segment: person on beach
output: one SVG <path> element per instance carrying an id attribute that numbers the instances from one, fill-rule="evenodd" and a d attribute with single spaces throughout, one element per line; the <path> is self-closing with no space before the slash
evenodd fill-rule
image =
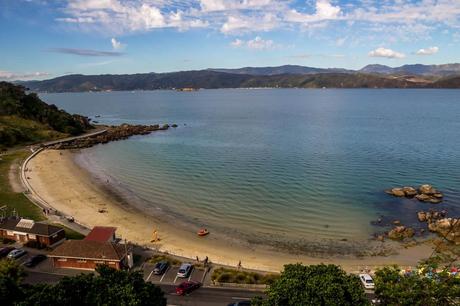
<path id="1" fill-rule="evenodd" d="M 242 267 L 241 260 L 240 260 L 237 266 L 237 270 L 240 270 Z"/>
<path id="2" fill-rule="evenodd" d="M 196 256 L 196 262 L 199 263 L 199 258 L 200 257 Z"/>

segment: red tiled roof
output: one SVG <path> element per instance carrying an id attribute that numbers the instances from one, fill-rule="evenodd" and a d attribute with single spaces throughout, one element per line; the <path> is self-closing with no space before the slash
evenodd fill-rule
<path id="1" fill-rule="evenodd" d="M 126 246 L 110 242 L 103 242 L 80 240 L 67 240 L 50 253 L 48 257 L 74 258 L 81 259 L 92 259 L 96 260 L 100 259 L 121 261 L 125 256 L 125 247 Z"/>
<path id="2" fill-rule="evenodd" d="M 112 227 L 96 226 L 91 231 L 85 238 L 84 240 L 90 241 L 107 242 L 111 240 L 116 230 L 116 227 Z"/>

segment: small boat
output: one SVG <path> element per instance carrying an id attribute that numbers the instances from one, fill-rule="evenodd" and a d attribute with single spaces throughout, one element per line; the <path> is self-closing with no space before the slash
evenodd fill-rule
<path id="1" fill-rule="evenodd" d="M 197 233 L 198 236 L 205 236 L 209 234 L 210 232 L 205 228 L 201 228 Z"/>

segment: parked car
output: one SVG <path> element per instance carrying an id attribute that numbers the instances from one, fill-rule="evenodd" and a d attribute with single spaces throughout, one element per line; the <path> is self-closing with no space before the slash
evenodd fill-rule
<path id="1" fill-rule="evenodd" d="M 4 247 L 0 249 L 0 258 L 6 257 L 9 253 L 15 249 L 14 247 Z"/>
<path id="2" fill-rule="evenodd" d="M 359 274 L 359 277 L 365 289 L 374 289 L 375 287 L 375 285 L 372 278 L 369 274 Z"/>
<path id="3" fill-rule="evenodd" d="M 183 263 L 180 267 L 177 274 L 177 277 L 184 278 L 188 277 L 190 274 L 193 268 L 193 265 L 189 263 Z"/>
<path id="4" fill-rule="evenodd" d="M 27 260 L 24 264 L 25 266 L 30 268 L 34 267 L 47 258 L 47 256 L 43 254 L 40 254 L 33 256 Z"/>
<path id="5" fill-rule="evenodd" d="M 248 300 L 243 300 L 241 301 L 240 301 L 233 303 L 228 304 L 228 306 L 250 306 L 251 304 L 252 303 Z"/>
<path id="6" fill-rule="evenodd" d="M 201 283 L 194 281 L 184 281 L 186 282 L 182 282 L 179 286 L 176 287 L 176 293 L 179 295 L 183 295 L 188 294 L 197 289 L 201 286 Z"/>
<path id="7" fill-rule="evenodd" d="M 169 263 L 166 261 L 161 261 L 157 263 L 156 262 L 154 269 L 153 268 L 153 273 L 156 275 L 161 275 L 165 273 L 169 266 Z"/>
<path id="8" fill-rule="evenodd" d="M 15 249 L 11 251 L 7 256 L 9 258 L 13 259 L 17 259 L 23 256 L 28 252 L 22 249 Z"/>

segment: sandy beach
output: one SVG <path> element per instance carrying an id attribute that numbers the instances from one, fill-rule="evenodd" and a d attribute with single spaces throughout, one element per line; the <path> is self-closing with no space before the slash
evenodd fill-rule
<path id="1" fill-rule="evenodd" d="M 118 228 L 117 233 L 121 238 L 145 246 L 158 249 L 165 252 L 191 258 L 208 256 L 212 262 L 234 266 L 241 260 L 243 267 L 267 271 L 280 271 L 284 264 L 300 262 L 305 264 L 330 263 L 341 265 L 346 271 L 357 271 L 365 267 L 372 268 L 378 266 L 390 264 L 398 264 L 404 267 L 409 266 L 415 266 L 419 260 L 430 255 L 432 249 L 430 245 L 423 244 L 405 249 L 401 248 L 397 254 L 389 256 L 372 256 L 360 258 L 320 258 L 289 254 L 262 247 L 250 247 L 221 239 L 213 234 L 203 238 L 196 235 L 196 229 L 185 230 L 173 222 L 166 222 L 154 216 L 147 215 L 102 187 L 88 172 L 75 163 L 73 153 L 69 151 L 46 150 L 40 153 L 29 162 L 27 176 L 34 192 L 62 214 L 72 216 L 80 223 L 90 228 L 97 225 L 114 226 Z M 155 243 L 151 243 L 152 235 L 155 229 L 162 241 Z"/>

